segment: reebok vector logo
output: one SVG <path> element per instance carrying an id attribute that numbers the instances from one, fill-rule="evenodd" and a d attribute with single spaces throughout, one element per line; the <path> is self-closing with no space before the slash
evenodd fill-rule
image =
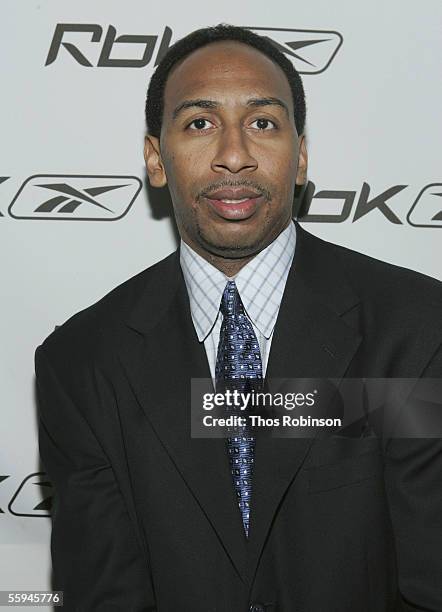
<path id="1" fill-rule="evenodd" d="M 442 227 L 442 183 L 434 183 L 426 186 L 422 189 L 412 206 L 407 216 L 407 221 L 412 225 L 418 227 Z"/>
<path id="2" fill-rule="evenodd" d="M 12 498 L 8 506 L 9 511 L 14 515 L 31 517 L 42 516 L 50 516 L 53 498 L 53 486 L 44 472 L 38 472 L 28 475 L 19 486 Z"/>
<path id="3" fill-rule="evenodd" d="M 317 74 L 326 70 L 336 55 L 343 42 L 343 37 L 339 32 L 326 30 L 309 30 L 274 28 L 254 27 L 246 26 L 251 30 L 262 36 L 267 38 L 282 52 L 291 60 L 299 74 Z"/>
<path id="4" fill-rule="evenodd" d="M 18 191 L 9 207 L 9 214 L 16 219 L 49 220 L 82 220 L 113 221 L 121 218 L 127 213 L 142 188 L 142 184 L 138 177 L 130 176 L 48 175 L 33 175 L 25 181 Z"/>

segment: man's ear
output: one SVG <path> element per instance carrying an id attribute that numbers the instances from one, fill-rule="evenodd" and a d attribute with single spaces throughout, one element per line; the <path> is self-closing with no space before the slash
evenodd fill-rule
<path id="1" fill-rule="evenodd" d="M 145 162 L 150 184 L 154 187 L 163 187 L 167 184 L 167 180 L 161 156 L 159 139 L 156 137 L 148 134 L 145 136 L 144 155 Z"/>
<path id="2" fill-rule="evenodd" d="M 306 146 L 305 141 L 305 135 L 301 135 L 299 143 L 298 166 L 297 172 L 296 183 L 297 185 L 301 185 L 305 183 L 307 176 L 308 158 Z"/>

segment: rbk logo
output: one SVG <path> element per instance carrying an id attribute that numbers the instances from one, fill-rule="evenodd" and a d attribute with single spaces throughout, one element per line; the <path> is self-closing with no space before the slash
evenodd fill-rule
<path id="1" fill-rule="evenodd" d="M 173 32 L 171 28 L 166 26 L 161 36 L 154 34 L 118 34 L 115 26 L 109 25 L 105 34 L 102 26 L 98 24 L 59 23 L 56 26 L 45 64 L 47 66 L 52 64 L 59 58 L 60 50 L 64 49 L 61 55 L 68 53 L 79 65 L 86 67 L 118 67 L 137 68 L 144 67 L 152 61 L 155 49 L 157 49 L 153 66 L 157 65 L 170 47 Z M 323 72 L 330 64 L 343 42 L 343 36 L 336 31 L 322 30 L 306 30 L 247 26 L 247 28 L 267 38 L 294 63 L 295 68 L 302 74 L 315 74 Z"/>
<path id="2" fill-rule="evenodd" d="M 317 74 L 326 70 L 336 55 L 343 42 L 343 38 L 341 34 L 335 31 L 321 30 L 307 30 L 274 28 L 248 27 L 258 34 L 267 38 L 271 42 L 292 61 L 297 71 L 301 74 Z"/>
<path id="3" fill-rule="evenodd" d="M 9 207 L 9 212 L 12 217 L 19 219 L 71 220 L 101 220 L 113 221 L 122 217 L 126 214 L 142 188 L 142 182 L 135 176 L 93 176 L 71 175 L 36 175 L 27 179 L 20 188 Z"/>
<path id="4" fill-rule="evenodd" d="M 392 197 L 406 189 L 407 185 L 395 185 L 376 195 L 371 195 L 371 189 L 369 184 L 364 182 L 357 200 L 357 192 L 353 190 L 322 190 L 317 192 L 314 182 L 308 181 L 304 190 L 297 201 L 295 207 L 295 213 L 299 220 L 305 222 L 330 223 L 341 223 L 347 220 L 354 209 L 352 222 L 357 221 L 375 209 L 393 224 L 402 224 L 401 220 L 387 202 Z M 323 209 L 319 212 L 314 210 L 318 205 Z M 338 203 L 338 211 L 334 210 Z"/>
<path id="5" fill-rule="evenodd" d="M 117 36 L 117 30 L 113 25 L 109 25 L 103 43 L 98 47 L 99 55 L 98 60 L 94 60 L 97 67 L 144 67 L 151 61 L 156 44 L 159 37 L 155 35 L 130 35 L 126 34 Z M 90 34 L 90 42 L 95 43 L 101 43 L 103 28 L 98 24 L 70 24 L 62 23 L 57 24 L 45 64 L 46 66 L 52 64 L 58 57 L 61 46 L 81 65 L 87 67 L 92 67 L 91 55 L 96 55 L 84 35 L 80 37 L 81 44 L 78 46 L 65 38 L 73 35 L 75 41 L 79 40 L 77 34 Z M 164 30 L 155 61 L 155 67 L 168 49 L 172 34 L 172 30 L 166 26 Z M 111 57 L 113 49 L 117 45 L 117 54 L 121 44 L 124 52 L 129 53 L 129 57 Z"/>

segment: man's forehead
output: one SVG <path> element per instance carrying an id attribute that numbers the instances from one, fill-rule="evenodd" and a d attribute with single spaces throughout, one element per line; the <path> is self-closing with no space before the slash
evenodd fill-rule
<path id="1" fill-rule="evenodd" d="M 230 97 L 246 100 L 252 97 L 261 96 L 284 98 L 289 107 L 291 103 L 291 90 L 286 76 L 280 67 L 269 58 L 258 50 L 245 44 L 234 41 L 223 41 L 210 44 L 198 49 L 193 52 L 172 69 L 166 84 L 164 95 L 165 106 L 170 107 L 186 98 L 192 98 L 210 95 L 226 100 Z"/>

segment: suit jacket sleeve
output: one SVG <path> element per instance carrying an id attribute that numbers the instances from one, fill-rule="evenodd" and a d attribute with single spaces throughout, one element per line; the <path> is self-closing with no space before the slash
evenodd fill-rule
<path id="1" fill-rule="evenodd" d="M 403 600 L 401 611 L 407 612 L 434 612 L 442 610 L 442 440 L 438 438 L 397 438 L 390 441 L 386 453 L 386 485 L 396 543 L 399 578 L 399 587 Z M 440 347 L 423 372 L 424 377 L 442 379 L 442 348 Z"/>
<path id="2" fill-rule="evenodd" d="M 87 422 L 58 379 L 40 345 L 35 352 L 35 366 L 37 381 L 39 448 L 42 462 L 55 490 L 52 518 L 51 550 L 53 569 L 53 589 L 64 591 L 64 611 L 69 612 L 106 612 L 126 610 L 130 612 L 154 612 L 156 608 L 147 562 L 129 516 L 111 464 Z"/>

